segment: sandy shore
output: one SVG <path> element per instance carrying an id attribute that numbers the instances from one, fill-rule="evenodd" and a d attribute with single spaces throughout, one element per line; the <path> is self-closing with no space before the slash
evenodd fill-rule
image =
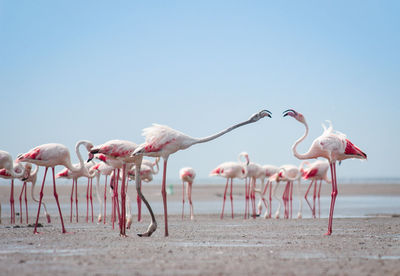
<path id="1" fill-rule="evenodd" d="M 242 216 L 220 220 L 218 214 L 195 215 L 195 220 L 181 220 L 180 215 L 169 215 L 170 236 L 166 238 L 163 234 L 163 216 L 157 215 L 159 228 L 151 238 L 140 238 L 135 234 L 145 231 L 149 222 L 148 211 L 144 211 L 143 222 L 134 222 L 133 229 L 128 230 L 128 238 L 119 238 L 117 227 L 114 231 L 109 224 L 84 223 L 84 217 L 80 217 L 80 223 L 66 223 L 67 230 L 73 234 L 61 234 L 60 222 L 56 214 L 52 214 L 52 223 L 48 224 L 42 219 L 41 235 L 32 235 L 32 228 L 25 225 L 13 226 L 9 224 L 9 214 L 3 214 L 3 222 L 0 226 L 0 268 L 3 275 L 32 275 L 40 273 L 42 275 L 152 275 L 400 275 L 400 216 L 383 216 L 367 218 L 346 218 L 334 220 L 333 235 L 328 237 L 323 235 L 326 231 L 327 219 L 266 219 L 261 218 L 244 220 Z M 340 185 L 340 195 L 383 195 L 400 196 L 400 186 L 391 184 Z M 194 202 L 204 200 L 221 200 L 222 186 L 202 185 L 194 188 Z M 144 192 L 151 202 L 160 200 L 159 186 L 144 186 Z M 59 185 L 58 190 L 62 202 L 69 202 L 70 185 Z M 8 204 L 9 188 L 3 186 L 0 191 L 2 205 Z M 174 195 L 169 196 L 169 201 L 181 201 L 180 186 L 176 185 Z M 53 200 L 51 190 L 46 189 L 46 199 Z M 329 194 L 329 186 L 323 188 L 323 194 Z M 80 187 L 80 197 L 84 197 L 84 187 Z M 239 187 L 235 194 L 242 194 Z M 16 195 L 20 192 L 17 186 Z"/>

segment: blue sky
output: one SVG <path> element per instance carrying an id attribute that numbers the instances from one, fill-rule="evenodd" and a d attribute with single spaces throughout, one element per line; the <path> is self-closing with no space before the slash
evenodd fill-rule
<path id="1" fill-rule="evenodd" d="M 64 144 L 72 150 L 77 140 L 86 139 L 97 145 L 112 139 L 126 139 L 139 144 L 144 141 L 140 131 L 153 123 L 165 124 L 194 137 L 207 136 L 248 118 L 252 114 L 265 108 L 273 112 L 273 117 L 236 130 L 214 141 L 179 152 L 169 158 L 168 177 L 177 179 L 179 168 L 192 165 L 200 178 L 207 178 L 210 171 L 220 163 L 235 160 L 241 151 L 247 151 L 252 161 L 262 164 L 300 164 L 291 153 L 292 143 L 305 132 L 303 126 L 291 118 L 281 118 L 282 110 L 293 108 L 305 115 L 310 127 L 309 138 L 299 146 L 299 151 L 306 151 L 313 140 L 322 133 L 321 123 L 330 119 L 335 129 L 347 134 L 350 140 L 368 154 L 368 161 L 350 160 L 343 162 L 337 171 L 340 178 L 400 177 L 398 166 L 400 125 L 399 120 L 400 54 L 399 18 L 400 4 L 396 1 L 116 1 L 0 1 L 0 79 L 2 126 L 0 148 L 15 156 L 40 144 L 55 142 Z M 78 161 L 72 152 L 73 162 Z"/>

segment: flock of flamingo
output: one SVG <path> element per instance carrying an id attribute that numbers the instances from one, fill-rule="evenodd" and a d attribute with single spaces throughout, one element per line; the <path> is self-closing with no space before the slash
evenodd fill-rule
<path id="1" fill-rule="evenodd" d="M 213 140 L 239 127 L 255 122 L 265 117 L 271 118 L 271 111 L 262 110 L 244 121 L 213 135 L 202 138 L 194 138 L 164 125 L 154 124 L 142 131 L 146 141 L 139 145 L 129 141 L 119 140 L 111 140 L 95 147 L 91 142 L 83 140 L 78 142 L 75 147 L 76 154 L 79 160 L 79 164 L 72 164 L 68 148 L 63 145 L 54 143 L 40 145 L 18 156 L 15 161 L 8 152 L 0 150 L 0 177 L 11 180 L 11 193 L 10 197 L 11 213 L 11 223 L 15 223 L 14 192 L 14 179 L 22 179 L 23 184 L 20 196 L 20 220 L 22 224 L 22 196 L 25 191 L 26 220 L 28 224 L 28 214 L 26 190 L 26 182 L 32 182 L 32 198 L 38 205 L 34 233 L 38 233 L 37 228 L 42 205 L 48 222 L 51 220 L 43 200 L 43 191 L 48 169 L 52 170 L 53 191 L 61 222 L 62 233 L 66 233 L 56 187 L 56 178 L 65 178 L 72 179 L 70 221 L 72 223 L 74 202 L 76 211 L 75 215 L 78 222 L 77 178 L 87 176 L 88 182 L 86 194 L 87 204 L 86 222 L 89 220 L 89 200 L 91 207 L 91 217 L 93 221 L 92 180 L 97 178 L 96 189 L 100 210 L 97 220 L 106 223 L 107 178 L 109 175 L 112 192 L 111 200 L 112 206 L 111 216 L 112 224 L 118 219 L 120 235 L 125 236 L 132 223 L 132 215 L 130 200 L 127 193 L 128 181 L 134 179 L 137 193 L 138 220 L 141 221 L 141 204 L 144 203 L 151 217 L 151 222 L 146 231 L 138 236 L 151 236 L 158 227 L 152 208 L 141 191 L 141 180 L 149 182 L 159 170 L 158 164 L 161 157 L 163 161 L 163 169 L 161 193 L 163 201 L 165 226 L 165 236 L 168 236 L 168 220 L 166 182 L 167 164 L 169 156 L 177 151 L 186 149 L 193 145 Z M 367 155 L 347 139 L 345 135 L 339 132 L 333 131 L 332 125 L 325 127 L 322 135 L 315 139 L 307 152 L 303 154 L 298 153 L 296 147 L 307 137 L 309 129 L 304 116 L 292 109 L 283 112 L 284 117 L 291 116 L 305 126 L 305 134 L 294 143 L 292 148 L 294 156 L 303 161 L 300 166 L 286 165 L 279 167 L 268 165 L 262 166 L 252 162 L 246 152 L 239 153 L 239 162 L 224 162 L 209 173 L 227 178 L 224 192 L 221 219 L 223 218 L 227 191 L 230 183 L 230 195 L 232 219 L 234 215 L 233 210 L 232 183 L 234 178 L 246 179 L 245 186 L 245 218 L 260 215 L 264 205 L 266 209 L 264 218 L 272 218 L 271 203 L 273 196 L 280 203 L 274 217 L 279 219 L 281 202 L 276 193 L 280 181 L 286 182 L 282 198 L 284 209 L 284 218 L 292 218 L 293 187 L 295 180 L 298 194 L 301 178 L 311 180 L 305 195 L 306 200 L 312 212 L 312 216 L 316 218 L 316 197 L 319 201 L 322 180 L 332 184 L 331 202 L 327 235 L 331 235 L 333 215 L 337 193 L 336 162 L 351 158 L 366 159 Z M 184 215 L 185 193 L 185 183 L 187 183 L 187 195 L 190 206 L 190 218 L 194 218 L 192 200 L 192 184 L 196 175 L 195 171 L 188 166 L 178 172 L 182 181 L 182 219 Z M 45 169 L 38 200 L 33 194 L 39 166 Z M 101 175 L 105 176 L 106 182 L 103 199 L 100 194 L 99 180 Z M 85 148 L 89 159 L 85 162 L 80 152 L 81 147 Z M 307 196 L 313 186 L 313 205 L 308 201 Z M 298 217 L 302 218 L 302 201 L 300 196 Z M 64 166 L 64 170 L 55 175 L 55 166 Z M 256 189 L 256 179 L 261 179 L 261 189 Z M 255 193 L 260 193 L 260 200 L 256 207 Z M 320 157 L 327 161 L 317 160 L 312 163 L 308 161 Z M 330 180 L 326 175 L 330 167 L 331 174 Z M 142 159 L 146 156 L 156 158 L 153 160 Z M 32 164 L 37 166 L 32 172 Z M 269 198 L 265 197 L 269 190 Z M 93 162 L 94 157 L 99 163 Z"/>

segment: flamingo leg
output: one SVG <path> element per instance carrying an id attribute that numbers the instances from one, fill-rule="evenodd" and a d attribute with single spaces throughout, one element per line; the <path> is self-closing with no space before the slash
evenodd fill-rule
<path id="1" fill-rule="evenodd" d="M 316 192 L 317 188 L 316 190 L 318 182 L 319 181 L 315 181 L 314 185 L 313 200 L 313 208 L 312 212 L 313 218 L 316 218 L 316 198 L 317 194 L 316 196 L 317 190 Z"/>
<path id="2" fill-rule="evenodd" d="M 182 199 L 182 221 L 184 217 L 184 212 L 185 196 L 185 184 L 183 180 L 182 183 L 182 196 L 183 194 Z"/>
<path id="3" fill-rule="evenodd" d="M 53 189 L 54 197 L 55 197 L 59 212 L 61 221 L 62 229 L 62 233 L 66 233 L 66 231 L 64 225 L 62 214 L 58 198 L 58 195 L 56 189 L 55 174 L 54 170 L 55 171 L 54 167 L 52 167 L 53 181 Z"/>
<path id="4" fill-rule="evenodd" d="M 138 221 L 141 221 L 141 196 L 140 198 L 139 194 L 137 194 L 137 198 L 138 212 Z M 141 181 L 140 183 L 140 190 L 141 188 Z"/>
<path id="5" fill-rule="evenodd" d="M 24 182 L 25 190 L 24 194 L 25 193 L 24 197 L 26 210 L 26 222 L 28 225 L 28 213 L 27 198 L 27 184 L 28 183 Z"/>
<path id="6" fill-rule="evenodd" d="M 125 189 L 126 181 L 126 163 L 124 163 L 122 167 L 122 174 L 121 193 L 121 207 L 120 226 L 120 236 L 126 237 L 126 187 Z"/>
<path id="7" fill-rule="evenodd" d="M 337 188 L 336 175 L 336 166 L 335 162 L 331 162 L 330 164 L 332 181 L 332 185 L 331 202 L 329 218 L 328 227 L 328 232 L 324 235 L 331 235 L 332 231 L 332 223 L 334 210 L 335 202 L 338 192 Z"/>
<path id="8" fill-rule="evenodd" d="M 269 199 L 269 218 L 273 217 L 272 216 L 272 182 L 268 181 L 270 182 Z"/>
<path id="9" fill-rule="evenodd" d="M 73 197 L 74 189 L 75 179 L 73 179 L 71 194 L 70 199 L 70 206 L 71 204 L 70 208 L 71 206 L 70 211 L 70 223 L 72 223 L 73 203 Z"/>
<path id="10" fill-rule="evenodd" d="M 247 186 L 247 176 L 245 179 L 245 210 L 244 219 L 248 218 L 247 217 L 248 207 L 248 202 L 249 198 Z"/>
<path id="11" fill-rule="evenodd" d="M 192 200 L 192 182 L 188 182 L 188 188 L 187 193 L 188 199 L 190 206 L 191 221 L 192 220 L 194 219 L 194 214 Z"/>
<path id="12" fill-rule="evenodd" d="M 312 213 L 313 211 L 313 209 L 310 202 L 309 201 L 307 197 L 308 197 L 308 194 L 315 180 L 311 180 L 311 181 L 306 192 L 304 196 L 305 200 L 311 211 Z"/>
<path id="13" fill-rule="evenodd" d="M 10 200 L 11 213 L 11 217 L 10 220 L 11 224 L 15 224 L 15 213 L 14 196 L 14 179 L 12 179 L 11 182 Z"/>
<path id="14" fill-rule="evenodd" d="M 226 194 L 228 186 L 229 180 L 229 178 L 227 178 L 227 180 L 224 193 L 223 199 L 223 203 L 222 210 L 220 218 L 223 219 L 224 214 L 224 210 L 226 198 Z"/>
<path id="15" fill-rule="evenodd" d="M 253 176 L 252 180 L 251 191 L 252 212 L 252 217 L 255 218 L 256 218 L 256 212 L 255 195 L 255 190 L 256 180 Z"/>
<path id="16" fill-rule="evenodd" d="M 88 223 L 89 207 L 89 185 L 90 181 L 88 177 L 88 180 L 86 192 L 87 209 L 86 218 L 86 223 Z"/>
<path id="17" fill-rule="evenodd" d="M 44 174 L 42 185 L 40 192 L 39 203 L 38 209 L 37 216 L 35 224 L 35 227 L 33 232 L 34 234 L 38 234 L 40 232 L 37 232 L 38 219 L 39 219 L 40 212 L 43 196 L 43 190 L 46 177 L 47 173 L 48 167 L 46 167 Z"/>
<path id="18" fill-rule="evenodd" d="M 287 213 L 288 215 L 287 205 L 288 197 L 287 195 L 288 191 L 288 183 L 290 182 L 287 182 L 285 186 L 285 187 L 282 197 L 284 208 L 284 218 L 288 218 L 288 217 Z"/>
<path id="19" fill-rule="evenodd" d="M 107 207 L 106 207 L 107 191 L 107 174 L 105 177 L 105 182 L 104 197 L 104 212 L 103 223 L 106 224 L 106 211 Z"/>
<path id="20" fill-rule="evenodd" d="M 322 179 L 319 184 L 318 197 L 318 218 L 320 218 L 320 210 L 321 212 L 320 207 L 320 195 L 321 189 Z"/>
<path id="21" fill-rule="evenodd" d="M 163 199 L 164 211 L 165 229 L 165 236 L 168 236 L 168 225 L 167 208 L 167 202 L 166 185 L 166 177 L 167 163 L 167 159 L 165 159 L 164 162 L 163 176 L 162 185 L 162 189 L 161 191 Z"/>
<path id="22" fill-rule="evenodd" d="M 230 196 L 231 206 L 232 220 L 234 217 L 233 202 L 233 178 L 231 178 L 230 189 Z"/>
<path id="23" fill-rule="evenodd" d="M 290 219 L 292 219 L 292 213 L 293 207 L 292 209 L 293 205 L 292 203 L 293 201 L 292 202 L 293 196 L 293 190 L 294 182 L 292 181 L 290 181 L 290 199 L 289 197 L 290 203 Z"/>
<path id="24" fill-rule="evenodd" d="M 77 189 L 78 191 L 77 184 L 77 178 L 75 178 L 75 197 L 76 213 L 76 221 L 78 224 L 78 217 L 79 219 L 78 210 L 78 202 Z"/>
<path id="25" fill-rule="evenodd" d="M 116 210 L 117 215 L 118 219 L 119 223 L 121 219 L 120 214 L 120 207 L 119 203 L 118 188 L 120 172 L 120 169 L 117 169 L 117 174 L 115 183 L 114 188 L 114 192 L 115 202 L 114 207 Z"/>
<path id="26" fill-rule="evenodd" d="M 19 198 L 20 208 L 20 222 L 22 225 L 22 197 L 24 190 L 24 189 L 26 186 L 26 182 L 23 183 L 23 184 Z"/>
<path id="27" fill-rule="evenodd" d="M 94 221 L 94 217 L 93 208 L 93 204 L 92 189 L 93 186 L 92 185 L 93 178 L 90 178 L 90 198 L 91 208 L 91 212 L 92 224 Z"/>

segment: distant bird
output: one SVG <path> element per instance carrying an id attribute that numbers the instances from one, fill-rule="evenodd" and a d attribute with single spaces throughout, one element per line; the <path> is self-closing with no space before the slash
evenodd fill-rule
<path id="1" fill-rule="evenodd" d="M 0 169 L 0 178 L 7 179 L 11 180 L 10 191 L 10 207 L 11 213 L 10 222 L 11 224 L 15 224 L 15 215 L 14 186 L 14 179 L 18 178 L 17 176 L 24 172 L 24 167 L 20 164 L 14 164 L 11 169 L 12 170 L 8 170 L 4 168 Z"/>
<path id="2" fill-rule="evenodd" d="M 266 212 L 264 216 L 266 218 L 271 218 L 272 206 L 271 207 L 272 201 L 272 184 L 270 180 L 270 177 L 278 172 L 278 168 L 277 166 L 269 165 L 263 165 L 262 168 L 264 172 L 263 176 L 259 178 L 261 179 L 260 199 L 257 208 L 257 214 L 260 215 L 262 210 L 262 204 L 263 202 L 266 208 Z M 269 187 L 269 204 L 266 203 L 266 201 L 265 196 L 268 190 Z M 265 186 L 264 185 L 265 177 L 267 180 L 267 182 Z"/>
<path id="3" fill-rule="evenodd" d="M 76 144 L 75 149 L 76 153 L 80 162 L 78 166 L 73 166 L 71 162 L 70 155 L 68 148 L 63 145 L 53 143 L 40 145 L 32 149 L 26 153 L 19 155 L 16 162 L 27 162 L 35 164 L 38 166 L 42 166 L 46 167 L 41 188 L 40 195 L 38 210 L 34 231 L 35 234 L 37 234 L 37 228 L 39 217 L 42 199 L 43 199 L 43 190 L 48 168 L 51 167 L 53 175 L 53 187 L 54 195 L 58 208 L 61 221 L 62 229 L 62 233 L 66 233 L 63 219 L 61 209 L 59 204 L 58 195 L 56 191 L 55 172 L 54 170 L 55 166 L 60 165 L 64 166 L 74 172 L 80 171 L 84 166 L 84 162 L 81 155 L 79 151 L 79 146 L 84 145 L 88 152 L 93 146 L 91 142 L 85 141 L 80 141 Z"/>
<path id="4" fill-rule="evenodd" d="M 203 138 L 194 138 L 180 132 L 164 125 L 154 124 L 150 127 L 143 130 L 143 134 L 146 138 L 146 142 L 142 144 L 134 151 L 133 155 L 139 155 L 155 157 L 162 157 L 164 160 L 162 187 L 162 192 L 164 208 L 165 228 L 165 236 L 168 236 L 167 200 L 166 197 L 166 178 L 167 162 L 170 155 L 180 150 L 186 149 L 195 144 L 208 142 L 217 138 L 231 131 L 236 128 L 255 122 L 264 117 L 271 117 L 271 111 L 263 110 L 251 116 L 248 120 L 235 125 L 216 134 Z M 155 218 L 150 225 L 154 232 L 156 228 L 151 226 L 156 224 Z M 148 231 L 145 235 L 152 235 Z"/>
<path id="5" fill-rule="evenodd" d="M 187 184 L 187 195 L 190 206 L 190 217 L 192 221 L 194 218 L 193 206 L 192 201 L 192 185 L 195 178 L 196 174 L 193 168 L 189 167 L 184 167 L 179 171 L 179 175 L 182 182 L 182 204 L 183 202 L 182 209 L 182 219 L 184 218 L 184 214 L 185 194 L 185 181 Z"/>
<path id="6" fill-rule="evenodd" d="M 318 200 L 318 205 L 319 205 L 318 209 L 320 213 L 320 194 L 322 181 L 326 181 L 327 183 L 331 183 L 331 181 L 327 175 L 329 168 L 329 163 L 325 160 L 317 160 L 311 164 L 307 161 L 303 161 L 301 171 L 303 179 L 307 180 L 311 180 L 304 197 L 307 203 L 311 210 L 313 218 L 316 218 L 316 197 Z M 314 183 L 313 198 L 313 207 L 307 198 L 310 189 Z M 308 167 L 305 169 L 303 169 L 303 164 L 307 163 Z M 317 193 L 318 180 L 319 182 L 319 187 Z"/>
<path id="7" fill-rule="evenodd" d="M 21 179 L 24 182 L 23 185 L 19 199 L 20 203 L 20 214 L 21 224 L 22 222 L 22 203 L 21 205 L 22 195 L 25 190 L 26 217 L 27 222 L 28 224 L 28 219 L 27 198 L 26 193 L 27 189 L 27 183 L 31 182 L 31 196 L 33 201 L 39 204 L 39 200 L 36 199 L 34 192 L 35 187 L 37 179 L 37 175 L 39 168 L 40 167 L 36 166 L 33 172 L 32 169 L 32 164 L 28 163 L 25 163 L 25 168 L 24 173 Z M 46 205 L 44 201 L 42 201 L 42 203 L 44 210 L 44 214 L 47 219 L 47 223 L 51 223 L 51 218 L 47 210 Z"/>
<path id="8" fill-rule="evenodd" d="M 297 180 L 296 190 L 299 197 L 299 209 L 298 213 L 297 218 L 302 218 L 302 200 L 299 189 L 300 189 L 300 183 L 301 175 L 300 171 L 298 167 L 294 165 L 286 164 L 288 165 L 283 165 L 279 167 L 279 171 L 275 175 L 271 177 L 271 180 L 275 180 L 276 184 L 273 189 L 273 196 L 278 200 L 279 204 L 277 210 L 275 214 L 275 218 L 279 218 L 280 212 L 281 203 L 279 199 L 276 195 L 277 188 L 279 185 L 280 181 L 286 181 L 287 183 L 285 187 L 284 192 L 282 198 L 284 205 L 284 218 L 289 219 L 287 218 L 292 218 L 292 210 L 293 188 L 293 182 Z"/>
<path id="9" fill-rule="evenodd" d="M 122 173 L 121 196 L 121 214 L 119 219 L 120 233 L 121 236 L 126 236 L 126 227 L 127 223 L 126 212 L 126 194 L 127 190 L 126 183 L 127 172 L 130 170 L 127 168 L 127 164 L 135 165 L 142 161 L 142 157 L 138 157 L 133 155 L 134 151 L 138 148 L 136 144 L 132 142 L 123 140 L 111 140 L 103 144 L 95 147 L 90 151 L 92 155 L 101 153 L 105 155 L 109 158 L 122 162 Z M 129 217 L 128 219 L 128 223 L 133 218 Z M 116 190 L 114 186 L 114 192 L 116 192 L 117 188 Z M 119 175 L 115 178 L 118 179 Z M 138 182 L 135 184 L 138 186 Z M 138 171 L 140 168 L 139 164 Z"/>
<path id="10" fill-rule="evenodd" d="M 248 155 L 245 151 L 239 154 L 239 162 L 225 162 L 219 165 L 211 171 L 210 176 L 219 176 L 223 177 L 227 179 L 224 192 L 223 201 L 222 211 L 220 217 L 223 220 L 226 197 L 229 181 L 230 179 L 230 194 L 231 208 L 232 218 L 234 218 L 233 203 L 233 178 L 245 179 L 247 176 L 247 166 L 249 163 Z M 247 184 L 245 187 L 246 197 L 245 217 L 247 212 L 248 196 Z M 240 158 L 240 157 L 244 156 L 246 158 L 246 162 L 242 162 Z"/>
<path id="11" fill-rule="evenodd" d="M 80 171 L 74 172 L 67 168 L 64 169 L 56 175 L 56 178 L 64 178 L 73 180 L 72 185 L 70 200 L 71 207 L 70 212 L 70 222 L 72 222 L 73 202 L 74 188 L 75 190 L 76 215 L 76 222 L 78 222 L 78 203 L 77 188 L 78 190 L 77 182 L 79 178 L 84 177 L 88 178 L 87 189 L 86 197 L 87 203 L 87 209 L 86 222 L 88 222 L 89 202 L 89 198 L 90 198 L 92 209 L 92 223 L 93 221 L 93 211 L 92 194 L 92 190 L 90 187 L 90 180 L 95 176 L 95 172 L 89 173 L 90 168 L 97 164 L 93 162 L 87 162 L 84 166 Z M 76 167 L 79 166 L 79 162 L 78 164 L 72 164 Z M 89 188 L 90 190 L 90 196 L 89 193 Z"/>
<path id="12" fill-rule="evenodd" d="M 296 141 L 292 147 L 293 154 L 299 159 L 303 160 L 306 159 L 312 159 L 322 157 L 328 160 L 330 164 L 332 183 L 332 187 L 331 202 L 327 235 L 331 235 L 332 231 L 332 222 L 335 203 L 338 191 L 337 189 L 336 170 L 336 161 L 340 161 L 351 158 L 367 159 L 367 155 L 351 142 L 347 139 L 345 134 L 337 132 L 333 132 L 332 126 L 325 128 L 322 135 L 314 140 L 311 146 L 307 152 L 303 154 L 299 154 L 297 151 L 297 146 L 307 137 L 309 129 L 304 116 L 292 109 L 290 109 L 283 112 L 283 116 L 290 116 L 294 118 L 305 126 L 306 130 L 304 135 Z"/>

